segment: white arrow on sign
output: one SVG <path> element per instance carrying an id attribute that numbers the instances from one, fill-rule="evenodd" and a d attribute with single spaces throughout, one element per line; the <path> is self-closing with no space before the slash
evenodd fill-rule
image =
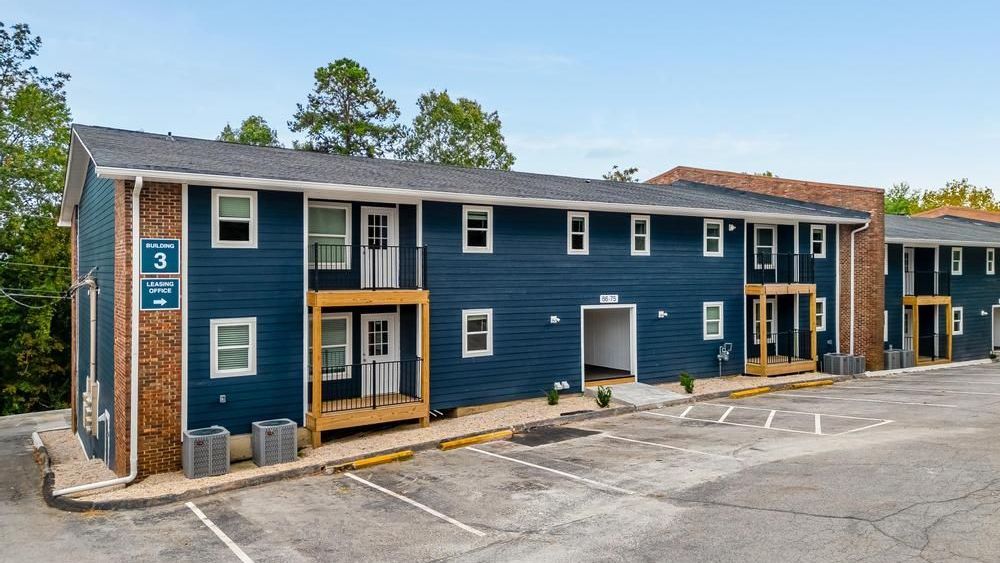
<path id="1" fill-rule="evenodd" d="M 155 305 L 162 306 L 166 304 L 167 302 L 168 301 L 162 298 L 160 299 L 154 300 L 153 303 Z"/>

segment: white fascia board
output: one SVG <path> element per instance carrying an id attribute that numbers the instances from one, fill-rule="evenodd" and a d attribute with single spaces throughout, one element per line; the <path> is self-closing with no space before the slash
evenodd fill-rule
<path id="1" fill-rule="evenodd" d="M 831 224 L 855 224 L 864 223 L 865 219 L 860 219 L 778 213 L 751 213 L 736 211 L 649 205 L 610 203 L 487 195 L 412 189 L 353 185 L 333 183 L 242 177 L 196 173 L 189 173 L 97 166 L 96 171 L 99 176 L 118 179 L 129 179 L 140 175 L 147 181 L 159 181 L 209 186 L 286 191 L 309 192 L 313 194 L 325 194 L 332 199 L 376 199 L 383 202 L 389 197 L 404 203 L 425 200 L 476 204 L 597 211 L 755 220 L 787 220 L 792 217 L 804 222 L 808 221 Z"/>
<path id="2" fill-rule="evenodd" d="M 887 237 L 884 241 L 888 244 L 900 244 L 925 247 L 954 246 L 979 247 L 1000 247 L 1000 241 L 964 241 L 937 239 L 921 239 L 893 237 Z"/>
<path id="3" fill-rule="evenodd" d="M 60 227 L 71 227 L 73 209 L 78 203 L 82 194 L 83 185 L 86 179 L 87 166 L 92 159 L 92 155 L 74 130 L 71 134 L 71 137 L 64 188 L 59 217 L 57 224 Z"/>

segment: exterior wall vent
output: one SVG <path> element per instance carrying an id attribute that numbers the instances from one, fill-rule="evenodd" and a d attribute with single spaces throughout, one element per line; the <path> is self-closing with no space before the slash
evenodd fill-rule
<path id="1" fill-rule="evenodd" d="M 252 453 L 255 464 L 259 466 L 265 466 L 293 461 L 297 459 L 297 423 L 287 418 L 252 422 Z"/>
<path id="2" fill-rule="evenodd" d="M 230 459 L 229 431 L 219 425 L 206 428 L 185 430 L 182 454 L 182 465 L 185 476 L 192 479 L 229 473 Z"/>

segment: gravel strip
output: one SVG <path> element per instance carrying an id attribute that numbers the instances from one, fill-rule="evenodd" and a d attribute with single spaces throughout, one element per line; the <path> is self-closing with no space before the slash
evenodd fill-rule
<path id="1" fill-rule="evenodd" d="M 48 452 L 54 475 L 54 488 L 59 489 L 94 482 L 112 479 L 116 477 L 113 471 L 106 467 L 101 459 L 88 459 L 83 450 L 76 436 L 68 429 L 40 432 L 39 435 Z"/>

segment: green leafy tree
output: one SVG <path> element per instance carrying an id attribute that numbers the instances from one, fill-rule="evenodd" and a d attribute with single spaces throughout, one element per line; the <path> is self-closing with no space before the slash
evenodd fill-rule
<path id="1" fill-rule="evenodd" d="M 477 168 L 509 170 L 515 161 L 514 155 L 509 151 L 501 130 L 501 121 L 496 111 L 487 113 L 477 101 L 462 97 L 453 100 L 446 90 L 439 92 L 432 90 L 421 95 L 417 101 L 418 113 L 403 144 L 401 157 L 411 160 Z"/>
<path id="2" fill-rule="evenodd" d="M 377 86 L 369 71 L 354 60 L 342 58 L 316 70 L 314 74 L 315 84 L 313 92 L 308 95 L 306 104 L 297 104 L 297 110 L 288 125 L 293 132 L 305 132 L 307 139 L 305 143 L 294 143 L 295 148 L 338 154 L 377 157 L 393 153 L 396 149 L 405 132 L 404 128 L 396 122 L 400 114 L 395 101 L 385 95 Z"/>
<path id="3" fill-rule="evenodd" d="M 919 194 L 914 191 L 907 182 L 903 181 L 895 184 L 889 189 L 885 191 L 884 202 L 885 213 L 892 215 L 909 215 L 917 209 L 919 201 Z"/>
<path id="4" fill-rule="evenodd" d="M 41 38 L 32 35 L 26 23 L 7 26 L 0 21 L 0 415 L 62 407 L 68 404 L 69 303 L 60 297 L 70 284 L 68 232 L 55 226 L 69 136 L 70 113 L 67 106 L 64 88 L 69 76 L 63 73 L 45 76 L 31 63 L 41 47 Z"/>
<path id="5" fill-rule="evenodd" d="M 602 175 L 603 180 L 622 182 L 637 182 L 639 181 L 637 177 L 638 167 L 621 168 L 617 165 L 613 165 L 610 171 Z"/>
<path id="6" fill-rule="evenodd" d="M 216 140 L 248 145 L 272 147 L 281 147 L 282 145 L 278 139 L 277 131 L 271 128 L 263 117 L 256 115 L 249 115 L 235 131 L 228 122 Z"/>
<path id="7" fill-rule="evenodd" d="M 1000 205 L 991 189 L 987 187 L 978 187 L 970 183 L 966 177 L 959 180 L 952 180 L 946 183 L 945 187 L 935 190 L 927 191 L 920 195 L 918 210 L 922 211 L 943 206 L 958 206 L 993 211 L 1000 211 Z"/>
<path id="8" fill-rule="evenodd" d="M 757 172 L 753 175 L 758 176 L 772 178 L 778 178 L 778 176 L 773 173 L 773 172 L 769 170 L 766 170 L 762 172 Z"/>

